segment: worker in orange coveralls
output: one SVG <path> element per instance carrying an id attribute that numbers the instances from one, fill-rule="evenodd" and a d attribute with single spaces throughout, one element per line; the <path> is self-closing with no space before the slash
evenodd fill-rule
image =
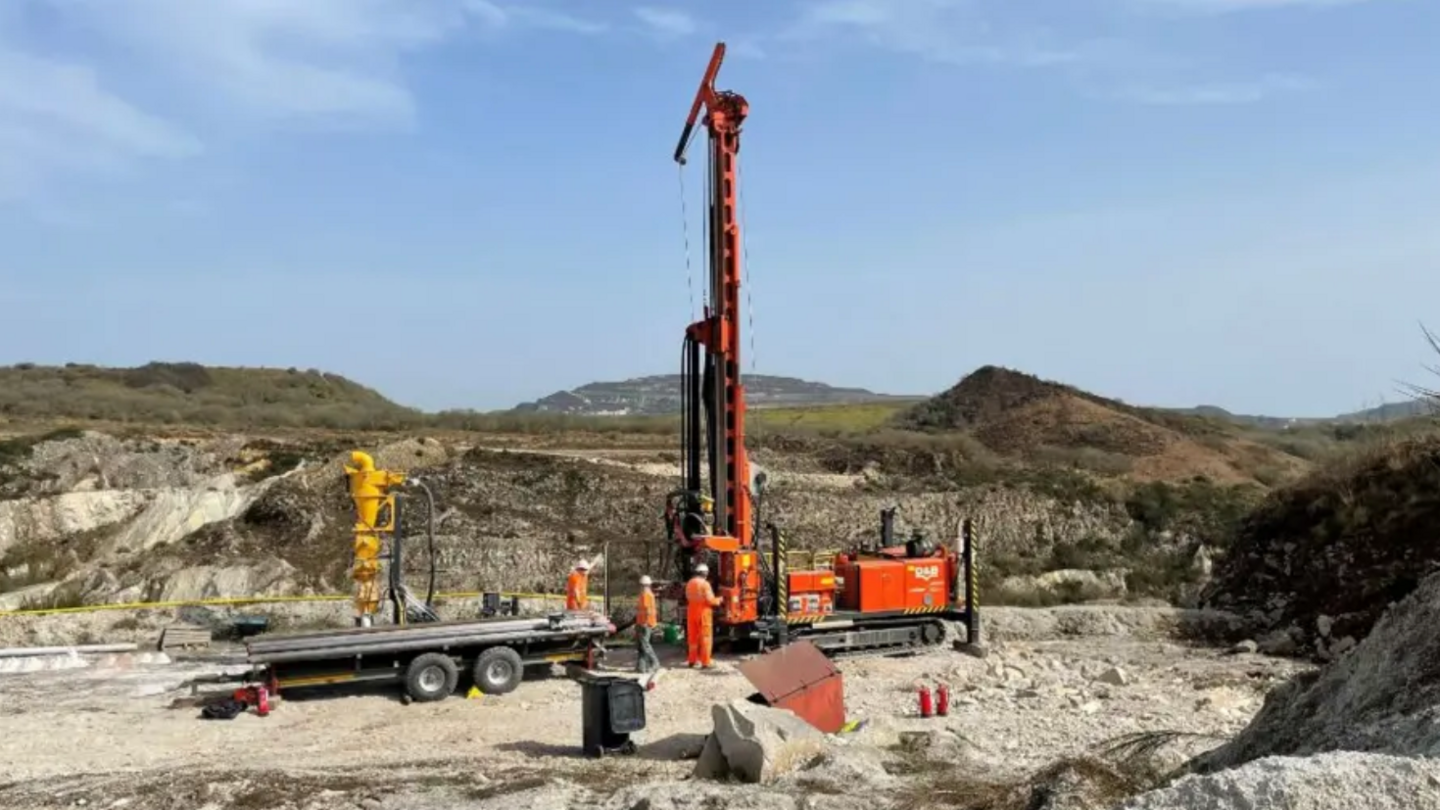
<path id="1" fill-rule="evenodd" d="M 639 673 L 646 674 L 659 670 L 660 663 L 652 644 L 653 633 L 658 624 L 658 613 L 655 595 L 651 588 L 653 582 L 647 574 L 639 579 L 640 590 L 635 617 L 635 622 L 638 654 L 636 668 Z"/>
<path id="2" fill-rule="evenodd" d="M 687 661 L 690 668 L 700 666 L 706 669 L 712 668 L 713 628 L 712 610 L 723 601 L 715 596 L 707 578 L 708 566 L 702 562 L 694 570 L 694 577 L 687 583 L 685 592 L 687 611 Z"/>
<path id="3" fill-rule="evenodd" d="M 588 601 L 588 574 L 591 564 L 586 560 L 582 559 L 577 564 L 567 579 L 566 588 L 566 611 L 582 611 L 587 609 Z"/>

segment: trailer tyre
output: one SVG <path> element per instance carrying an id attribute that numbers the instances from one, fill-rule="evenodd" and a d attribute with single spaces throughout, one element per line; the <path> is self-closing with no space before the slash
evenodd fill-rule
<path id="1" fill-rule="evenodd" d="M 473 671 L 474 682 L 481 692 L 488 695 L 499 695 L 513 691 L 522 681 L 524 672 L 521 656 L 514 649 L 507 647 L 493 647 L 483 651 L 476 659 Z"/>
<path id="2" fill-rule="evenodd" d="M 458 681 L 458 668 L 450 656 L 440 653 L 426 653 L 415 658 L 406 670 L 405 683 L 406 692 L 415 702 L 431 702 L 441 700 L 453 693 Z"/>

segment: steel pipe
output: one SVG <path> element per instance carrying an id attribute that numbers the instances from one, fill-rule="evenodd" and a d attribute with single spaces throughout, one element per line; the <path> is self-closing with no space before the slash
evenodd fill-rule
<path id="1" fill-rule="evenodd" d="M 347 645 L 253 652 L 248 657 L 251 664 L 268 664 L 299 661 L 308 661 L 421 650 L 438 650 L 444 648 L 463 648 L 498 645 L 516 640 L 537 641 L 572 639 L 579 641 L 605 634 L 604 628 L 596 631 L 547 631 L 539 633 L 468 635 L 399 639 L 391 639 L 378 643 L 356 643 Z"/>
<path id="2" fill-rule="evenodd" d="M 344 631 L 262 641 L 258 639 L 247 644 L 247 660 L 253 664 L 341 658 L 369 654 L 382 654 L 424 649 L 461 648 L 496 645 L 517 641 L 585 640 L 609 635 L 609 624 L 586 618 L 563 621 L 557 629 L 546 620 L 509 620 L 498 622 L 464 622 L 447 625 L 416 625 L 386 633 Z"/>
<path id="3" fill-rule="evenodd" d="M 289 651 L 296 649 L 319 649 L 354 646 L 383 646 L 400 640 L 425 639 L 447 639 L 456 637 L 487 638 L 498 636 L 524 635 L 529 636 L 556 632 L 567 633 L 608 633 L 608 625 L 600 619 L 586 616 L 562 619 L 554 631 L 549 620 L 542 618 L 505 619 L 498 621 L 480 621 L 424 624 L 399 627 L 350 629 L 267 639 L 260 637 L 246 642 L 247 651 L 252 654 Z"/>
<path id="4" fill-rule="evenodd" d="M 138 647 L 136 643 L 116 643 L 114 644 L 104 644 L 40 647 L 10 648 L 0 649 L 0 658 L 22 657 L 42 655 L 85 654 L 120 653 L 137 651 Z"/>

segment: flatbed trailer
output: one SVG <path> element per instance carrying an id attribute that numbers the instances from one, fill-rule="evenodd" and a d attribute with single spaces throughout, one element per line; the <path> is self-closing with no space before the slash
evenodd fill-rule
<path id="1" fill-rule="evenodd" d="M 272 694 L 285 689 L 360 682 L 400 682 L 411 699 L 423 702 L 440 700 L 454 692 L 464 671 L 483 694 L 509 693 L 521 683 L 525 668 L 556 663 L 579 663 L 591 667 L 604 652 L 603 640 L 617 630 L 607 617 L 595 612 L 564 612 L 535 617 L 498 617 L 474 620 L 416 623 L 288 634 L 264 634 L 245 641 L 247 661 L 254 667 L 254 679 L 264 683 Z"/>

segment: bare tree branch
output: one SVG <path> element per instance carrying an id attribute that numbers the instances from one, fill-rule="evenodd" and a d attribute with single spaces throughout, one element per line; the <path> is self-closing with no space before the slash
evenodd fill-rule
<path id="1" fill-rule="evenodd" d="M 1413 399 L 1423 401 L 1429 406 L 1429 410 L 1433 413 L 1440 409 L 1440 389 L 1434 389 L 1410 383 L 1402 383 L 1401 386 Z M 1420 327 L 1430 348 L 1436 355 L 1440 357 L 1440 337 L 1421 322 Z M 1436 377 L 1440 377 L 1440 365 L 1424 365 L 1425 370 Z"/>

